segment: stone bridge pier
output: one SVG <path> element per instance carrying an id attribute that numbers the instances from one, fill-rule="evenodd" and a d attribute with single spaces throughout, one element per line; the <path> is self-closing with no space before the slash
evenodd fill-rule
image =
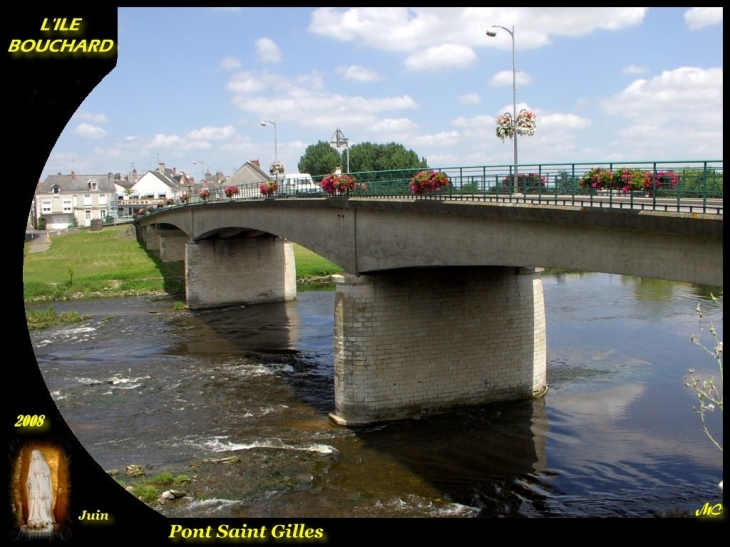
<path id="1" fill-rule="evenodd" d="M 488 267 L 440 267 L 397 270 L 370 275 L 334 275 L 336 287 L 334 350 L 335 356 L 335 411 L 329 417 L 339 425 L 356 426 L 452 410 L 457 407 L 542 396 L 546 391 L 546 339 L 543 289 L 540 275 L 536 268 Z"/>
<path id="2" fill-rule="evenodd" d="M 295 261 L 292 242 L 279 237 L 266 235 L 257 237 L 214 238 L 188 242 L 185 246 L 186 301 L 189 308 L 195 309 L 245 304 L 280 302 L 296 299 L 296 280 Z"/>

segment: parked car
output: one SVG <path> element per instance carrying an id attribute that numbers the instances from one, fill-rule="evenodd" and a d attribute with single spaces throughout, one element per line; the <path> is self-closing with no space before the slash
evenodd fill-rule
<path id="1" fill-rule="evenodd" d="M 320 186 L 314 182 L 311 175 L 307 173 L 293 173 L 285 175 L 284 179 L 280 188 L 280 192 L 290 197 L 323 197 L 325 194 Z"/>

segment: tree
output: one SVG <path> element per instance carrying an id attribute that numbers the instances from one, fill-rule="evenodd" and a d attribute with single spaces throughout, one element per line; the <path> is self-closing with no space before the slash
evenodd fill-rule
<path id="1" fill-rule="evenodd" d="M 350 149 L 350 172 L 379 171 L 413 169 L 423 169 L 429 167 L 425 158 L 420 159 L 414 150 L 407 150 L 403 145 L 393 142 L 386 144 L 375 144 L 367 142 L 354 145 Z"/>
<path id="2" fill-rule="evenodd" d="M 708 330 L 713 337 L 714 348 L 708 348 L 701 342 L 699 336 L 692 335 L 690 341 L 700 347 L 715 360 L 719 370 L 719 383 L 716 383 L 714 378 L 704 379 L 697 375 L 694 369 L 689 369 L 689 375 L 684 378 L 685 386 L 695 389 L 698 398 L 699 406 L 694 408 L 700 415 L 703 430 L 711 442 L 722 452 L 723 448 L 708 428 L 705 418 L 705 414 L 717 408 L 722 412 L 724 399 L 723 392 L 723 342 L 718 339 L 717 332 L 711 322 Z M 696 309 L 700 324 L 700 334 L 704 329 L 702 325 L 703 314 L 699 302 Z M 711 294 L 713 301 L 717 301 L 716 297 Z"/>
<path id="3" fill-rule="evenodd" d="M 315 144 L 307 147 L 304 154 L 300 159 L 298 165 L 299 172 L 304 173 L 308 173 L 314 176 L 324 175 L 334 172 L 335 168 L 341 165 L 341 155 L 327 142 L 323 141 L 319 141 Z"/>

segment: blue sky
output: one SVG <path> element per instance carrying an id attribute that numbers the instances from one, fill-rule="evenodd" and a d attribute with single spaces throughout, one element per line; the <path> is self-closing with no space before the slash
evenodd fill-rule
<path id="1" fill-rule="evenodd" d="M 59 172 L 96 173 L 142 171 L 155 168 L 158 160 L 199 179 L 204 169 L 230 175 L 248 160 L 258 159 L 265 168 L 277 156 L 292 173 L 308 145 L 331 138 L 338 127 L 353 144 L 399 142 L 438 167 L 510 164 L 513 158 L 513 144 L 495 136 L 495 117 L 512 109 L 512 38 L 500 27 L 492 39 L 485 34 L 495 25 L 514 29 L 517 81 L 517 110 L 527 108 L 537 114 L 537 134 L 519 138 L 519 164 L 578 162 L 722 159 L 723 127 L 722 8 L 119 8 L 118 65 L 84 101 L 58 139 L 40 178 Z M 275 121 L 276 126 L 261 126 L 261 120 Z"/>

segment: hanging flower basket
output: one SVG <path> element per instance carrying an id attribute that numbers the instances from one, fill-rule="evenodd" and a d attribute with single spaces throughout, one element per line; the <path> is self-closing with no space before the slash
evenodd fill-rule
<path id="1" fill-rule="evenodd" d="M 329 174 L 320 181 L 321 188 L 331 196 L 342 195 L 355 188 L 355 179 L 349 175 L 343 175 Z"/>
<path id="2" fill-rule="evenodd" d="M 166 205 L 170 206 L 174 205 L 174 200 L 171 198 L 167 198 L 165 204 L 166 202 Z"/>
<path id="3" fill-rule="evenodd" d="M 584 188 L 599 190 L 613 188 L 614 173 L 610 169 L 604 168 L 593 168 L 584 175 L 579 182 L 579 185 Z"/>
<path id="4" fill-rule="evenodd" d="M 448 186 L 449 182 L 448 176 L 443 172 L 438 172 L 434 170 L 427 171 L 421 171 L 415 174 L 409 183 L 412 193 L 416 195 L 423 195 L 432 192 L 437 192 L 443 187 Z"/>
<path id="5" fill-rule="evenodd" d="M 536 113 L 523 109 L 518 114 L 516 120 L 513 120 L 511 114 L 507 113 L 497 117 L 496 136 L 503 141 L 507 138 L 512 139 L 516 131 L 519 136 L 531 136 L 535 134 L 536 128 Z"/>
<path id="6" fill-rule="evenodd" d="M 536 114 L 525 109 L 522 109 L 517 116 L 517 134 L 523 136 L 531 136 L 535 134 L 536 128 Z"/>
<path id="7" fill-rule="evenodd" d="M 239 193 L 239 190 L 237 186 L 232 185 L 230 186 L 225 187 L 224 191 L 226 196 L 230 199 L 232 198 Z"/>
<path id="8" fill-rule="evenodd" d="M 512 139 L 514 134 L 514 130 L 512 122 L 512 117 L 509 113 L 505 113 L 505 114 L 497 117 L 496 135 L 499 139 L 503 141 L 507 138 Z"/>
<path id="9" fill-rule="evenodd" d="M 260 193 L 266 197 L 271 197 L 278 189 L 278 184 L 274 181 L 266 181 L 268 182 L 263 182 L 259 184 Z"/>
<path id="10" fill-rule="evenodd" d="M 199 191 L 199 196 L 203 201 L 207 201 L 207 200 L 210 196 L 210 190 L 206 188 L 204 188 Z"/>
<path id="11" fill-rule="evenodd" d="M 189 194 L 185 193 L 182 193 L 180 197 L 180 201 L 183 203 L 187 203 L 189 200 Z"/>
<path id="12" fill-rule="evenodd" d="M 270 170 L 269 168 L 270 173 L 272 176 L 283 175 L 285 172 L 285 167 L 283 163 L 279 161 L 274 161 L 270 166 Z"/>

